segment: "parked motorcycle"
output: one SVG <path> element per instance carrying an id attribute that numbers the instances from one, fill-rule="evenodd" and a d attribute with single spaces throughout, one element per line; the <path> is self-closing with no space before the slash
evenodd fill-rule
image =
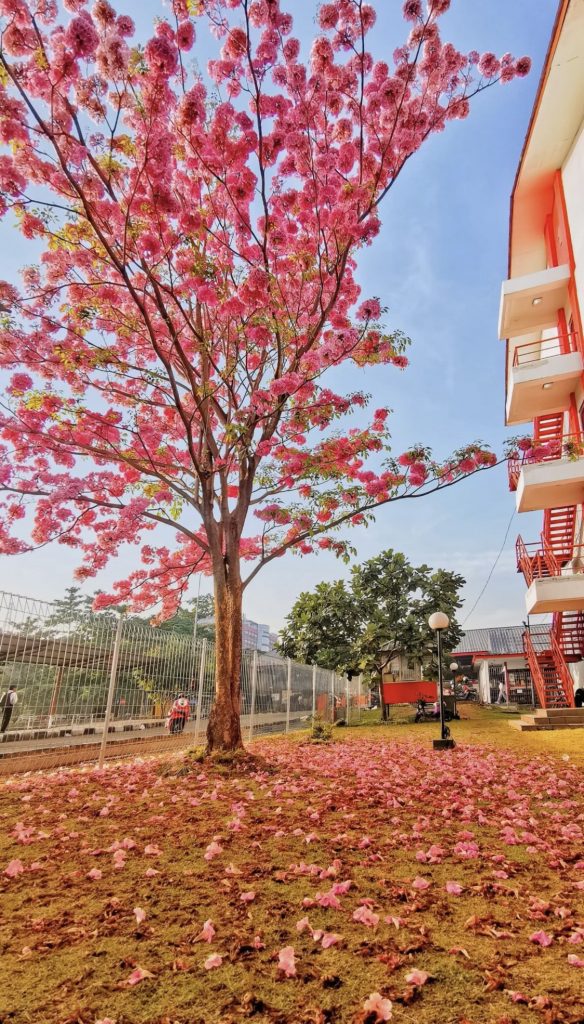
<path id="1" fill-rule="evenodd" d="M 417 701 L 415 717 L 415 723 L 427 721 L 436 721 L 440 719 L 439 706 L 437 701 L 430 706 L 425 699 L 421 698 Z M 454 716 L 445 703 L 444 705 L 444 719 L 446 722 L 451 721 L 455 718 L 458 720 L 460 716 L 455 712 Z"/>

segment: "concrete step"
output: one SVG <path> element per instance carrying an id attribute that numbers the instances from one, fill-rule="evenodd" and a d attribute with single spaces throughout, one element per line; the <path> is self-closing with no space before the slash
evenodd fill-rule
<path id="1" fill-rule="evenodd" d="M 574 708 L 566 707 L 564 708 L 559 708 L 537 709 L 534 715 L 538 718 L 554 718 L 560 716 L 568 716 L 576 720 L 580 720 L 584 721 L 584 708 Z"/>
<path id="2" fill-rule="evenodd" d="M 512 728 L 520 732 L 537 731 L 546 731 L 542 729 L 535 725 L 531 725 L 521 721 L 512 721 L 507 724 Z"/>

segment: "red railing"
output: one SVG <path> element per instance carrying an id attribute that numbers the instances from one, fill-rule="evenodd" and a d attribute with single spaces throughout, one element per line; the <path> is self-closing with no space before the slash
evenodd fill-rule
<path id="1" fill-rule="evenodd" d="M 576 331 L 549 338 L 542 338 L 537 341 L 519 345 L 514 349 L 513 363 L 514 367 L 538 362 L 544 359 L 577 351 L 578 347 Z"/>
<path id="2" fill-rule="evenodd" d="M 517 538 L 516 545 L 517 567 L 518 571 L 522 572 L 528 586 L 536 579 L 552 577 L 576 575 L 584 573 L 584 544 L 574 545 L 573 552 L 573 559 L 576 564 L 572 564 L 569 574 L 562 567 L 562 563 L 558 560 L 548 539 L 542 533 L 540 542 L 526 544 L 521 537 Z"/>
<path id="3" fill-rule="evenodd" d="M 584 439 L 580 433 L 562 435 L 561 439 L 539 442 L 532 440 L 532 447 L 522 452 L 520 456 L 516 454 L 508 458 L 508 469 L 509 489 L 514 492 L 517 488 L 520 474 L 524 465 L 567 459 L 569 461 L 576 461 L 584 456 Z"/>
<path id="4" fill-rule="evenodd" d="M 562 651 L 556 637 L 552 631 L 550 635 L 551 639 L 551 646 L 554 663 L 557 675 L 557 679 L 566 700 L 568 707 L 575 707 L 574 694 L 574 684 Z"/>
<path id="5" fill-rule="evenodd" d="M 531 638 L 530 633 L 526 630 L 523 634 L 523 641 L 526 660 L 531 673 L 532 680 L 540 706 L 545 709 L 546 703 L 546 691 L 544 678 Z"/>

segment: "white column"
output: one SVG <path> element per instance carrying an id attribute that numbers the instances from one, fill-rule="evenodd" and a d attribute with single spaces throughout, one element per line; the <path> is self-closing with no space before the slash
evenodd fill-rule
<path id="1" fill-rule="evenodd" d="M 123 616 L 120 614 L 117 625 L 111 664 L 108 691 L 103 731 L 98 762 L 100 770 L 103 766 L 111 716 L 111 712 L 116 682 L 123 623 Z"/>

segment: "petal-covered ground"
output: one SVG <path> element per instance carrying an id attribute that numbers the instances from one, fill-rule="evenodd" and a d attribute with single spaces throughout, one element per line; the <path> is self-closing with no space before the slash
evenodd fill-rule
<path id="1" fill-rule="evenodd" d="M 338 741 L 324 746 L 307 745 L 298 737 L 257 742 L 252 751 L 263 759 L 245 769 L 197 764 L 187 776 L 167 773 L 179 763 L 158 760 L 12 779 L 0 790 L 0 942 L 1 956 L 0 1021 L 4 1024 L 227 1024 L 249 1020 L 261 1024 L 370 1024 L 389 1019 L 427 1024 L 548 1024 L 584 1021 L 584 767 L 571 756 L 537 752 L 537 740 L 506 733 L 499 749 L 484 718 L 485 744 L 480 716 L 470 741 L 447 753 L 432 751 L 429 731 L 392 728 L 337 730 Z"/>

